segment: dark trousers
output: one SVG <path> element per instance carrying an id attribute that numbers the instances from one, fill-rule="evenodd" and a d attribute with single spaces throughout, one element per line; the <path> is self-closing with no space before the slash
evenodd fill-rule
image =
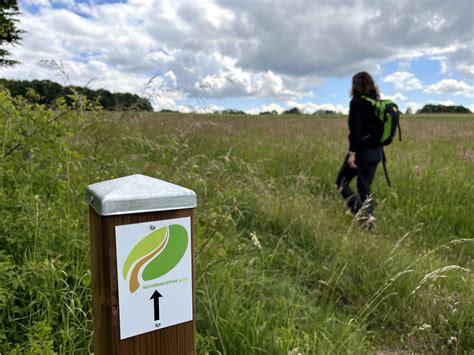
<path id="1" fill-rule="evenodd" d="M 346 201 L 349 208 L 353 214 L 356 214 L 362 207 L 366 199 L 371 198 L 367 202 L 367 207 L 366 214 L 369 215 L 373 214 L 375 206 L 374 202 L 371 196 L 371 187 L 375 174 L 378 163 L 382 160 L 382 149 L 379 147 L 375 148 L 371 147 L 365 147 L 356 153 L 356 161 L 357 169 L 352 169 L 347 163 L 348 156 L 345 157 L 344 162 L 339 172 L 336 180 L 336 184 L 341 194 Z M 350 188 L 349 184 L 355 176 L 358 176 L 357 181 L 357 185 L 358 195 Z"/>

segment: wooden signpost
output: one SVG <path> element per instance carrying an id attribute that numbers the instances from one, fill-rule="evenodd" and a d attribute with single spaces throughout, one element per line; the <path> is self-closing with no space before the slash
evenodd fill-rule
<path id="1" fill-rule="evenodd" d="M 90 185 L 86 191 L 86 199 L 89 204 L 92 270 L 94 338 L 94 351 L 96 355 L 109 354 L 161 354 L 180 355 L 195 354 L 194 279 L 194 210 L 196 206 L 196 196 L 194 192 L 179 186 L 143 175 L 133 175 Z"/>

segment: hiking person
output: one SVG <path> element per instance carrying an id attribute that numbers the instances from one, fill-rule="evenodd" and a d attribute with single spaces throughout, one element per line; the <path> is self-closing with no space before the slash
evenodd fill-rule
<path id="1" fill-rule="evenodd" d="M 376 220 L 373 215 L 375 206 L 371 191 L 371 186 L 379 163 L 382 159 L 382 147 L 371 141 L 369 133 L 371 129 L 374 116 L 374 110 L 372 104 L 367 100 L 361 97 L 364 96 L 376 100 L 380 100 L 380 94 L 378 88 L 370 74 L 366 72 L 359 72 L 353 76 L 352 80 L 351 97 L 348 122 L 349 128 L 349 148 L 339 172 L 336 180 L 336 184 L 340 193 L 346 201 L 350 210 L 367 228 L 371 228 Z M 358 195 L 353 191 L 349 185 L 357 175 L 357 187 Z"/>

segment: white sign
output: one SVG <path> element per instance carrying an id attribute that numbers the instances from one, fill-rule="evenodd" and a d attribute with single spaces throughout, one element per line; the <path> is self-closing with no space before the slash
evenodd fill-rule
<path id="1" fill-rule="evenodd" d="M 116 237 L 117 267 L 119 306 L 120 330 L 120 338 L 123 339 L 193 320 L 192 280 L 191 232 L 190 217 L 125 225 L 115 227 Z"/>

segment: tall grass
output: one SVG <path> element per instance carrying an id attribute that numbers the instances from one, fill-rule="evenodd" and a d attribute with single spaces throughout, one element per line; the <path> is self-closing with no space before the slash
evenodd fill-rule
<path id="1" fill-rule="evenodd" d="M 97 109 L 84 115 L 64 110 L 64 116 L 41 129 L 41 137 L 24 135 L 25 123 L 10 117 L 30 117 L 26 127 L 44 127 L 34 117 L 48 121 L 57 113 L 23 102 L 16 102 L 2 93 L 2 173 L 1 206 L 0 304 L 2 311 L 0 327 L 0 353 L 82 353 L 92 351 L 92 330 L 87 207 L 81 196 L 87 184 L 134 173 L 148 174 L 196 190 L 198 198 L 196 227 L 197 277 L 196 311 L 199 354 L 344 354 L 406 351 L 422 353 L 448 353 L 467 354 L 474 348 L 473 263 L 473 206 L 468 197 L 473 195 L 472 163 L 474 120 L 447 116 L 443 120 L 411 117 L 403 121 L 405 140 L 386 149 L 394 188 L 387 188 L 380 171 L 374 185 L 378 222 L 375 232 L 365 232 L 353 224 L 333 183 L 346 147 L 346 121 L 335 117 L 246 117 L 163 114 L 102 113 Z M 5 152 L 19 141 L 21 147 L 5 157 Z"/>

